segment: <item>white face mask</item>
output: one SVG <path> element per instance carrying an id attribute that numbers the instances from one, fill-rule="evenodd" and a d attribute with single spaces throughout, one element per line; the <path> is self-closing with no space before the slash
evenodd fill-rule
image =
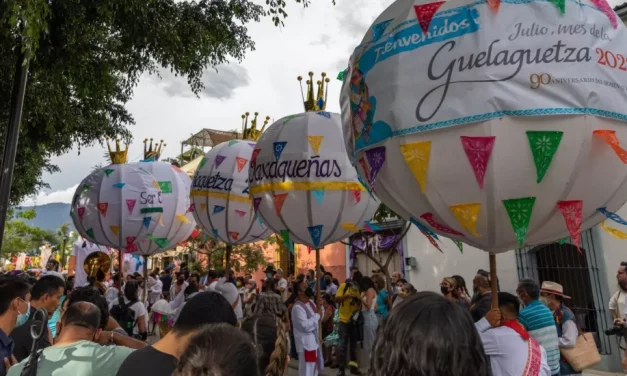
<path id="1" fill-rule="evenodd" d="M 16 319 L 16 327 L 22 325 L 27 322 L 29 317 L 30 311 L 30 302 L 24 302 L 27 303 L 27 307 L 25 313 L 20 313 L 18 309 L 18 315 Z"/>
<path id="2" fill-rule="evenodd" d="M 539 299 L 540 302 L 544 305 L 548 307 L 549 302 L 547 297 L 541 296 Z"/>

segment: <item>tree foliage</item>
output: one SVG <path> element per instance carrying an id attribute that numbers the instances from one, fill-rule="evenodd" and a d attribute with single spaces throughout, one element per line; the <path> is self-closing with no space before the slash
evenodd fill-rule
<path id="1" fill-rule="evenodd" d="M 55 233 L 35 226 L 31 226 L 24 221 L 35 219 L 36 214 L 33 208 L 32 209 L 14 213 L 6 223 L 4 233 L 1 254 L 4 257 L 20 253 L 29 253 L 34 254 L 43 243 L 47 242 L 53 244 L 58 244 L 58 238 Z"/>
<path id="2" fill-rule="evenodd" d="M 80 148 L 104 141 L 105 136 L 131 138 L 128 128 L 135 121 L 125 107 L 142 75 L 146 73 L 157 74 L 161 66 L 187 78 L 191 91 L 197 94 L 204 88 L 203 77 L 205 69 L 234 60 L 242 61 L 246 52 L 256 47 L 245 26 L 269 15 L 277 26 L 286 16 L 286 0 L 268 0 L 265 5 L 239 0 L 208 0 L 186 1 L 164 0 L 83 0 L 79 1 L 5 0 L 0 3 L 0 50 L 4 52 L 0 58 L 0 125 L 5 128 L 9 118 L 11 90 L 17 55 L 9 51 L 26 50 L 31 58 L 29 67 L 30 75 L 26 92 L 16 166 L 10 201 L 15 204 L 47 185 L 42 179 L 42 173 L 60 171 L 49 161 L 52 156 L 64 154 L 76 145 Z M 310 0 L 290 0 L 307 6 Z"/>

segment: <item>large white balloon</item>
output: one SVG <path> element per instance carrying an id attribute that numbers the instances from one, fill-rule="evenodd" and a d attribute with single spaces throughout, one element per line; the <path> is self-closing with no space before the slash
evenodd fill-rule
<path id="1" fill-rule="evenodd" d="M 451 0 L 444 2 L 408 1 L 396 1 L 378 17 L 350 59 L 341 97 L 343 123 L 347 147 L 356 167 L 386 205 L 428 233 L 432 231 L 490 252 L 501 252 L 522 246 L 549 242 L 570 235 L 577 245 L 581 231 L 596 225 L 627 201 L 627 152 L 619 144 L 627 142 L 627 91 L 627 57 L 624 53 L 627 31 L 604 0 L 565 2 L 563 12 L 548 1 L 501 2 L 497 13 L 496 1 Z"/>
<path id="2" fill-rule="evenodd" d="M 256 215 L 253 210 L 252 200 L 248 192 L 248 175 L 249 165 L 256 145 L 254 141 L 244 140 L 232 140 L 213 147 L 205 156 L 201 162 L 192 182 L 192 192 L 193 214 L 199 224 L 206 229 L 209 235 L 231 245 L 248 243 L 265 239 L 271 234 L 271 229 L 262 222 Z"/>
<path id="3" fill-rule="evenodd" d="M 159 200 L 163 207 L 163 213 L 157 217 L 157 225 L 149 236 L 137 243 L 138 249 L 135 254 L 148 256 L 175 248 L 177 243 L 189 238 L 196 225 L 196 222 L 192 213 L 193 209 L 190 198 L 191 180 L 181 169 L 168 163 L 147 160 L 134 164 L 139 168 L 149 172 L 156 180 L 160 188 Z"/>
<path id="4" fill-rule="evenodd" d="M 343 139 L 339 114 L 320 111 L 288 116 L 273 123 L 261 136 L 254 151 L 249 180 L 251 193 L 257 212 L 267 224 L 280 234 L 284 241 L 289 233 L 289 240 L 317 248 L 340 240 L 364 227 L 365 221 L 370 220 L 379 203 L 365 190 L 347 156 Z"/>
<path id="5" fill-rule="evenodd" d="M 158 223 L 158 217 L 163 214 L 163 205 L 160 199 L 161 194 L 159 185 L 153 175 L 145 170 L 133 165 L 123 164 L 113 164 L 93 172 L 82 181 L 78 186 L 71 205 L 71 216 L 75 227 L 82 237 L 97 244 L 124 250 L 126 252 L 134 252 L 138 250 L 138 243 L 152 234 Z"/>

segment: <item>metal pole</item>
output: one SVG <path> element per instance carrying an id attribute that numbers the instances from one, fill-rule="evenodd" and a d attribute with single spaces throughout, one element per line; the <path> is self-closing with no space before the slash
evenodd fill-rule
<path id="1" fill-rule="evenodd" d="M 319 310 L 321 305 L 320 303 L 321 293 L 321 282 L 322 274 L 320 268 L 320 250 L 319 247 L 316 251 L 316 305 Z M 322 342 L 322 318 L 319 319 L 318 326 L 318 334 L 319 338 L 318 339 L 320 345 Z"/>
<path id="2" fill-rule="evenodd" d="M 19 132 L 28 74 L 28 51 L 21 52 L 21 43 L 15 48 L 18 51 L 11 98 L 11 109 L 7 131 L 5 137 L 3 158 L 0 173 L 0 251 L 2 248 L 2 243 L 7 213 L 10 200 L 10 196 L 14 167 L 17 149 Z"/>

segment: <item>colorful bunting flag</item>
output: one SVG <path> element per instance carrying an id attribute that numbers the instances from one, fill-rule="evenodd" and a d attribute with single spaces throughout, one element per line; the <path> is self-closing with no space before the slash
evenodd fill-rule
<path id="1" fill-rule="evenodd" d="M 241 172 L 246 165 L 248 161 L 247 159 L 239 157 L 236 157 L 237 167 L 238 168 L 238 172 Z"/>
<path id="2" fill-rule="evenodd" d="M 606 226 L 605 221 L 604 221 L 600 224 L 602 229 L 612 236 L 618 239 L 625 240 L 627 240 L 627 233 L 617 229 Z"/>
<path id="3" fill-rule="evenodd" d="M 153 217 L 144 217 L 143 220 L 144 227 L 147 229 L 149 228 L 152 218 Z"/>
<path id="4" fill-rule="evenodd" d="M 158 225 L 164 226 L 163 225 L 162 217 L 160 214 L 158 217 Z"/>
<path id="5" fill-rule="evenodd" d="M 158 182 L 159 188 L 163 194 L 169 194 L 173 192 L 172 183 L 171 181 L 160 181 Z"/>
<path id="6" fill-rule="evenodd" d="M 347 70 L 343 70 L 345 71 L 340 71 L 337 76 L 337 80 L 342 81 L 343 81 L 346 74 Z"/>
<path id="7" fill-rule="evenodd" d="M 430 24 L 433 17 L 436 13 L 438 9 L 446 1 L 441 1 L 420 5 L 414 6 L 414 8 L 417 18 L 419 24 L 424 34 L 428 34 Z"/>
<path id="8" fill-rule="evenodd" d="M 373 42 L 376 41 L 381 38 L 384 34 L 388 25 L 394 20 L 392 19 L 388 19 L 390 20 L 383 21 L 372 26 L 373 36 Z"/>
<path id="9" fill-rule="evenodd" d="M 162 249 L 167 247 L 168 243 L 168 242 L 167 238 L 156 238 L 153 240 L 157 245 L 158 247 Z"/>
<path id="10" fill-rule="evenodd" d="M 236 214 L 238 214 L 239 217 L 242 218 L 245 216 L 246 212 L 241 210 L 235 210 Z"/>
<path id="11" fill-rule="evenodd" d="M 570 237 L 566 237 L 561 239 L 557 242 L 561 245 L 566 244 L 568 242 L 569 238 Z"/>
<path id="12" fill-rule="evenodd" d="M 463 253 L 463 242 L 462 242 L 458 240 L 453 240 L 453 241 L 456 245 L 460 251 L 460 253 L 464 254 Z"/>
<path id="13" fill-rule="evenodd" d="M 119 226 L 112 225 L 110 226 L 109 226 L 112 233 L 116 236 L 118 236 L 120 228 Z"/>
<path id="14" fill-rule="evenodd" d="M 214 237 L 214 238 L 218 238 L 218 230 L 216 229 L 211 229 L 212 233 Z"/>
<path id="15" fill-rule="evenodd" d="M 252 142 L 248 142 L 247 144 L 252 148 L 254 149 L 256 145 L 256 143 Z"/>
<path id="16" fill-rule="evenodd" d="M 524 242 L 527 232 L 536 198 L 534 197 L 527 197 L 523 198 L 503 200 L 502 201 L 508 214 L 520 248 L 523 247 Z"/>
<path id="17" fill-rule="evenodd" d="M 500 6 L 501 0 L 487 0 L 488 5 L 489 5 L 493 12 L 498 13 L 499 8 Z"/>
<path id="18" fill-rule="evenodd" d="M 159 184 L 158 182 L 153 180 L 152 183 L 153 186 L 160 191 L 160 189 L 161 189 Z"/>
<path id="19" fill-rule="evenodd" d="M 380 146 L 370 149 L 366 150 L 365 154 L 367 159 L 370 166 L 370 185 L 373 186 L 376 180 L 376 177 L 386 160 L 386 146 Z"/>
<path id="20" fill-rule="evenodd" d="M 261 203 L 262 197 L 254 197 L 253 200 L 253 206 L 255 213 L 258 211 L 260 203 Z"/>
<path id="21" fill-rule="evenodd" d="M 115 183 L 117 184 L 113 184 L 113 188 L 115 188 L 122 189 L 125 185 L 125 183 Z"/>
<path id="22" fill-rule="evenodd" d="M 609 219 L 613 221 L 623 225 L 627 225 L 627 221 L 624 219 L 619 215 L 613 212 L 608 211 L 606 207 L 602 207 L 597 209 L 599 212 Z"/>
<path id="23" fill-rule="evenodd" d="M 321 145 L 322 139 L 323 141 L 324 136 L 316 135 L 309 135 L 308 138 L 309 143 L 315 155 L 319 155 L 319 149 Z"/>
<path id="24" fill-rule="evenodd" d="M 434 215 L 434 214 L 429 212 L 421 215 L 420 217 L 424 219 L 429 225 L 438 231 L 447 234 L 455 235 L 464 237 L 465 235 L 462 233 L 449 227 L 439 223 L 435 220 Z"/>
<path id="25" fill-rule="evenodd" d="M 480 188 L 483 188 L 485 174 L 495 141 L 495 136 L 481 136 L 477 137 L 465 136 L 460 136 L 462 144 L 468 159 L 472 167 Z"/>
<path id="26" fill-rule="evenodd" d="M 323 190 L 311 190 L 312 194 L 318 203 L 319 204 L 321 205 L 323 203 L 325 191 Z"/>
<path id="27" fill-rule="evenodd" d="M 548 0 L 551 2 L 558 8 L 561 14 L 564 14 L 565 12 L 565 5 L 566 1 L 564 0 Z"/>
<path id="28" fill-rule="evenodd" d="M 464 204 L 453 205 L 449 207 L 452 212 L 459 223 L 468 231 L 472 234 L 477 237 L 481 237 L 476 230 L 476 224 L 477 220 L 481 207 L 481 203 L 468 203 Z"/>
<path id="29" fill-rule="evenodd" d="M 82 221 L 83 218 L 85 213 L 85 207 L 78 207 L 77 209 L 78 215 L 80 220 Z"/>
<path id="30" fill-rule="evenodd" d="M 382 227 L 376 224 L 371 221 L 366 221 L 366 223 L 372 230 L 377 231 L 382 231 L 383 229 Z"/>
<path id="31" fill-rule="evenodd" d="M 81 195 L 81 196 L 85 196 L 89 191 L 91 187 L 89 184 L 84 184 L 82 188 Z"/>
<path id="32" fill-rule="evenodd" d="M 283 125 L 287 124 L 289 121 L 295 118 L 299 117 L 299 115 L 290 115 L 286 117 L 283 121 Z"/>
<path id="33" fill-rule="evenodd" d="M 318 225 L 314 226 L 311 226 L 307 227 L 313 243 L 315 248 L 319 248 L 321 239 L 323 225 Z"/>
<path id="34" fill-rule="evenodd" d="M 257 158 L 261 150 L 262 149 L 254 149 L 251 158 L 251 166 L 255 165 L 256 163 Z"/>
<path id="35" fill-rule="evenodd" d="M 331 119 L 331 114 L 329 112 L 323 111 L 319 111 L 315 113 L 317 114 L 324 117 L 328 119 Z"/>
<path id="36" fill-rule="evenodd" d="M 207 208 L 207 204 L 205 203 L 201 203 L 200 206 L 200 210 L 203 211 Z"/>
<path id="37" fill-rule="evenodd" d="M 444 253 L 434 238 L 434 237 L 427 233 L 427 232 L 420 230 L 421 232 L 430 242 L 437 250 L 443 254 Z"/>
<path id="38" fill-rule="evenodd" d="M 607 143 L 614 151 L 619 158 L 623 163 L 627 164 L 627 150 L 622 148 L 614 130 L 596 130 L 592 133 Z"/>
<path id="39" fill-rule="evenodd" d="M 105 169 L 105 171 L 104 171 L 107 177 L 110 176 L 113 171 L 114 173 L 114 170 L 112 169 Z"/>
<path id="40" fill-rule="evenodd" d="M 203 157 L 200 162 L 198 168 L 198 170 L 202 169 L 206 163 L 207 162 L 207 158 Z"/>
<path id="41" fill-rule="evenodd" d="M 352 233 L 353 232 L 357 232 L 360 230 L 356 227 L 355 223 L 342 223 L 341 226 L 348 231 Z"/>
<path id="42" fill-rule="evenodd" d="M 217 214 L 225 210 L 225 207 L 223 206 L 215 205 L 213 209 L 213 214 Z"/>
<path id="43" fill-rule="evenodd" d="M 99 202 L 98 205 L 95 205 L 99 208 L 97 209 L 104 218 L 107 214 L 107 209 L 109 209 L 109 203 L 107 202 Z"/>
<path id="44" fill-rule="evenodd" d="M 283 141 L 279 142 L 274 142 L 273 144 L 273 148 L 275 159 L 277 162 L 279 160 L 285 147 L 287 143 L 286 141 Z"/>
<path id="45" fill-rule="evenodd" d="M 232 231 L 228 232 L 230 237 L 235 240 L 238 240 L 239 236 L 239 232 L 235 232 Z"/>
<path id="46" fill-rule="evenodd" d="M 369 223 L 364 223 L 364 230 L 367 232 L 372 233 L 376 232 L 367 224 Z"/>
<path id="47" fill-rule="evenodd" d="M 422 194 L 426 189 L 427 174 L 430 157 L 431 141 L 425 141 L 423 142 L 417 142 L 400 145 L 401 154 L 402 154 L 408 166 L 414 177 L 420 186 Z"/>
<path id="48" fill-rule="evenodd" d="M 361 191 L 357 190 L 354 190 L 352 191 L 355 202 L 355 204 L 359 203 L 361 199 Z"/>
<path id="49" fill-rule="evenodd" d="M 558 131 L 528 131 L 526 132 L 536 168 L 537 178 L 537 183 L 541 182 L 547 171 L 558 148 L 564 132 Z"/>
<path id="50" fill-rule="evenodd" d="M 290 239 L 290 235 L 289 230 L 281 230 L 280 232 L 280 236 L 282 240 L 282 244 L 287 248 L 288 248 L 291 254 L 294 254 L 294 250 L 293 243 Z"/>
<path id="51" fill-rule="evenodd" d="M 229 147 L 239 142 L 237 141 L 239 140 L 230 140 L 228 144 L 228 148 Z"/>
<path id="52" fill-rule="evenodd" d="M 186 213 L 194 212 L 195 210 L 195 205 L 196 204 L 192 203 L 187 210 Z"/>
<path id="53" fill-rule="evenodd" d="M 126 199 L 126 204 L 130 214 L 131 213 L 132 213 L 136 203 L 136 199 Z"/>
<path id="54" fill-rule="evenodd" d="M 222 155 L 217 155 L 214 162 L 215 168 L 219 168 L 219 167 L 223 161 L 224 161 L 226 157 Z"/>
<path id="55" fill-rule="evenodd" d="M 567 201 L 558 201 L 557 206 L 561 212 L 563 216 L 568 230 L 572 239 L 573 243 L 581 253 L 579 246 L 580 242 L 580 237 L 582 221 L 582 210 L 583 204 L 581 200 L 571 200 Z"/>
<path id="56" fill-rule="evenodd" d="M 87 237 L 88 235 L 89 239 L 95 241 L 95 239 L 94 232 L 92 228 L 85 230 Z"/>
<path id="57" fill-rule="evenodd" d="M 613 28 L 617 29 L 618 22 L 616 14 L 606 0 L 592 0 L 592 3 L 602 11 L 607 16 L 611 23 Z"/>
<path id="58" fill-rule="evenodd" d="M 185 214 L 179 214 L 181 213 L 177 214 L 176 213 L 176 218 L 182 222 L 185 223 L 190 223 L 189 219 L 187 218 Z"/>
<path id="59" fill-rule="evenodd" d="M 410 217 L 410 222 L 416 226 L 422 233 L 433 237 L 438 240 L 438 236 L 430 229 L 416 219 L 412 217 Z"/>
<path id="60" fill-rule="evenodd" d="M 281 194 L 275 194 L 273 198 L 274 200 L 275 209 L 277 216 L 281 217 L 281 211 L 286 198 L 288 194 L 287 193 L 283 193 Z"/>

